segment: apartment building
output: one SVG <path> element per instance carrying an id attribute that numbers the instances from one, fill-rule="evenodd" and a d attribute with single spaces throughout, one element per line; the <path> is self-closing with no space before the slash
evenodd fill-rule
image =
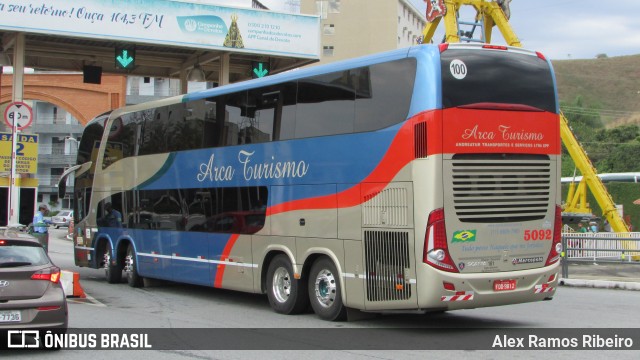
<path id="1" fill-rule="evenodd" d="M 321 41 L 322 47 L 320 64 L 414 45 L 421 36 L 426 23 L 425 15 L 408 0 L 300 0 L 300 13 L 305 14 L 313 14 L 321 16 Z"/>

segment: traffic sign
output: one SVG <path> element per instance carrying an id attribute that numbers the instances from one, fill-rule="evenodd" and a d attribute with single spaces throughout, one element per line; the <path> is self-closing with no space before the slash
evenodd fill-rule
<path id="1" fill-rule="evenodd" d="M 269 63 L 267 62 L 256 61 L 252 61 L 252 78 L 261 78 L 269 74 L 270 68 Z"/>
<path id="2" fill-rule="evenodd" d="M 121 69 L 131 69 L 135 67 L 135 47 L 115 47 L 115 67 Z"/>
<path id="3" fill-rule="evenodd" d="M 33 115 L 31 107 L 27 104 L 23 102 L 19 101 L 10 103 L 7 107 L 4 114 L 4 118 L 7 125 L 11 128 L 15 127 L 16 130 L 21 130 L 31 125 L 33 119 Z"/>

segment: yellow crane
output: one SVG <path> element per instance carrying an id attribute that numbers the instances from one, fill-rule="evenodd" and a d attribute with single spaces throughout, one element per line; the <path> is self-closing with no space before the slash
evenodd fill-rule
<path id="1" fill-rule="evenodd" d="M 427 0 L 427 18 L 428 22 L 423 31 L 423 43 L 430 43 L 441 20 L 444 19 L 445 29 L 445 42 L 454 43 L 465 41 L 474 41 L 490 43 L 493 27 L 497 27 L 508 45 L 516 47 L 523 47 L 509 23 L 509 4 L 512 0 Z M 583 176 L 579 185 L 572 184 L 569 190 L 568 198 L 563 211 L 578 214 L 590 214 L 591 210 L 586 202 L 586 190 L 588 186 L 602 210 L 603 216 L 609 223 L 614 232 L 629 232 L 629 228 L 618 212 L 610 195 L 598 176 L 595 168 L 570 128 L 566 118 L 561 112 L 561 138 L 576 166 Z M 476 10 L 475 22 L 459 21 L 458 16 L 461 6 L 471 6 Z M 474 39 L 473 35 L 476 28 L 482 28 L 480 39 Z M 471 31 L 464 31 L 460 26 L 471 26 Z"/>

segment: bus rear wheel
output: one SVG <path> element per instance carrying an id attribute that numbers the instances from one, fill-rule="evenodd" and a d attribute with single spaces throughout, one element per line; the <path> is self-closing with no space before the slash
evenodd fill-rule
<path id="1" fill-rule="evenodd" d="M 275 312 L 285 314 L 297 314 L 303 312 L 308 306 L 308 299 L 306 295 L 306 282 L 294 278 L 293 268 L 287 256 L 282 254 L 275 257 L 269 265 L 267 272 L 267 295 L 271 306 Z"/>
<path id="2" fill-rule="evenodd" d="M 124 268 L 129 286 L 134 287 L 142 287 L 143 283 L 143 278 L 138 274 L 136 257 L 135 250 L 132 244 L 128 245 L 125 261 L 125 266 Z"/>
<path id="3" fill-rule="evenodd" d="M 335 266 L 331 260 L 326 257 L 322 257 L 315 262 L 311 268 L 308 287 L 310 303 L 315 313 L 322 319 L 332 321 L 338 321 L 346 319 L 347 311 L 346 307 L 343 305 L 340 284 L 340 277 Z"/>
<path id="4" fill-rule="evenodd" d="M 117 264 L 117 260 L 115 266 L 112 262 L 112 248 L 111 243 L 107 241 L 104 251 L 103 256 L 104 267 L 105 271 L 105 275 L 107 282 L 112 284 L 116 283 L 120 283 L 122 280 L 122 269 Z"/>

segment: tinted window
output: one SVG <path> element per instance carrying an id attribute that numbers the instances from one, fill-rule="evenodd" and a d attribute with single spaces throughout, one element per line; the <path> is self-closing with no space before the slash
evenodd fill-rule
<path id="1" fill-rule="evenodd" d="M 447 108 L 479 103 L 494 103 L 526 105 L 550 112 L 556 112 L 555 94 L 551 70 L 546 61 L 536 56 L 506 51 L 479 50 L 462 50 L 450 49 L 442 53 L 441 59 L 443 108 Z"/>
<path id="2" fill-rule="evenodd" d="M 128 191 L 124 193 L 129 210 L 117 207 L 115 200 L 113 207 L 123 213 L 123 225 L 130 228 L 164 230 L 250 234 L 259 231 L 264 225 L 267 200 L 267 187 L 240 187 L 238 188 L 216 188 L 153 190 L 140 190 Z M 105 203 L 112 200 L 104 200 L 99 207 L 99 214 Z M 120 193 L 114 197 L 121 197 Z"/>
<path id="3" fill-rule="evenodd" d="M 302 79 L 298 83 L 298 90 L 295 132 L 295 137 L 299 138 L 350 133 L 354 132 L 355 108 L 355 86 L 349 71 L 343 71 Z"/>
<path id="4" fill-rule="evenodd" d="M 379 130 L 404 121 L 408 115 L 413 92 L 416 69 L 416 60 L 412 58 L 397 61 L 372 65 L 373 66 L 357 69 L 351 71 L 356 89 L 356 107 L 355 132 Z"/>
<path id="5" fill-rule="evenodd" d="M 291 82 L 250 90 L 248 94 L 248 105 L 249 103 L 248 115 L 252 122 L 254 136 L 248 139 L 253 142 L 273 141 L 293 138 L 295 126 L 297 82 Z"/>
<path id="6" fill-rule="evenodd" d="M 83 164 L 89 161 L 94 161 L 94 167 L 97 156 L 97 152 L 104 130 L 104 123 L 109 115 L 108 113 L 99 116 L 90 122 L 84 129 L 81 140 L 78 146 L 77 163 L 78 165 Z"/>

